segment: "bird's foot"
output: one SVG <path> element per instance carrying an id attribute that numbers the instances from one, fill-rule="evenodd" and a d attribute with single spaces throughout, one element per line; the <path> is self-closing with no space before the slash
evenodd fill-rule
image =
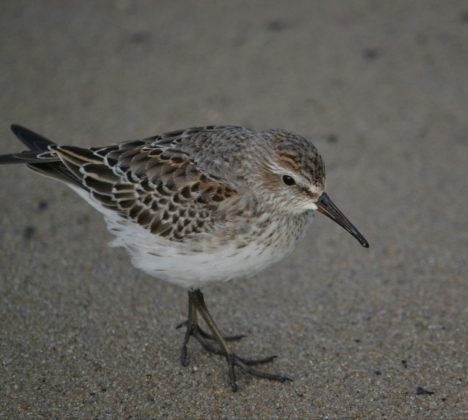
<path id="1" fill-rule="evenodd" d="M 197 324 L 191 326 L 191 328 L 204 338 L 209 340 L 216 341 L 215 337 L 205 331 Z M 238 334 L 240 335 L 224 336 L 223 335 L 223 339 L 226 341 L 238 341 L 246 337 L 246 335 L 242 334 Z M 179 329 L 185 326 L 185 327 L 190 328 L 189 325 L 189 320 L 187 320 L 182 322 L 176 326 L 176 329 Z M 193 332 L 192 335 L 194 335 Z"/>
<path id="2" fill-rule="evenodd" d="M 281 382 L 292 381 L 292 378 L 282 375 L 265 372 L 252 367 L 253 365 L 269 363 L 273 361 L 278 356 L 272 356 L 259 359 L 248 359 L 242 358 L 231 352 L 227 357 L 229 380 L 232 392 L 236 392 L 238 388 L 235 371 L 235 367 L 239 367 L 243 372 L 256 377 Z"/>
<path id="3" fill-rule="evenodd" d="M 186 327 L 186 331 L 184 341 L 181 350 L 181 354 L 180 358 L 182 366 L 188 366 L 189 364 L 188 350 L 187 348 L 190 337 L 194 337 L 202 346 L 205 350 L 211 353 L 219 355 L 223 355 L 223 352 L 217 343 L 216 338 L 206 332 L 197 324 L 191 323 L 188 320 L 183 322 L 176 326 L 177 330 L 178 329 L 184 326 Z M 244 335 L 235 335 L 233 336 L 222 337 L 226 341 L 236 341 L 241 339 L 245 337 Z"/>
<path id="4" fill-rule="evenodd" d="M 207 352 L 226 357 L 228 365 L 228 372 L 230 385 L 233 392 L 237 391 L 238 387 L 237 384 L 235 368 L 237 367 L 242 371 L 253 376 L 280 382 L 292 381 L 292 379 L 286 376 L 264 372 L 251 366 L 270 363 L 274 361 L 277 357 L 276 355 L 260 358 L 253 359 L 241 357 L 232 352 L 226 354 L 217 342 L 216 338 L 207 333 L 196 324 L 190 324 L 188 320 L 176 326 L 177 328 L 186 327 L 186 335 L 182 346 L 180 359 L 183 366 L 189 366 L 189 359 L 187 345 L 190 337 L 194 337 Z M 224 337 L 225 340 L 232 339 L 229 341 L 239 340 L 245 336 Z"/>
<path id="5" fill-rule="evenodd" d="M 233 392 L 237 391 L 236 368 L 250 375 L 261 378 L 282 382 L 291 381 L 292 379 L 286 376 L 261 371 L 252 366 L 273 362 L 276 356 L 272 356 L 255 359 L 249 359 L 241 357 L 232 352 L 226 341 L 235 341 L 245 337 L 241 335 L 227 337 L 223 337 L 208 310 L 206 306 L 202 292 L 198 289 L 192 290 L 188 291 L 189 302 L 188 307 L 188 315 L 187 320 L 178 325 L 177 328 L 185 326 L 186 330 L 182 346 L 180 359 L 183 366 L 187 366 L 189 363 L 188 350 L 187 346 L 191 337 L 194 337 L 206 351 L 227 358 L 229 382 Z M 199 326 L 198 319 L 198 315 L 200 315 L 212 334 L 207 333 Z"/>

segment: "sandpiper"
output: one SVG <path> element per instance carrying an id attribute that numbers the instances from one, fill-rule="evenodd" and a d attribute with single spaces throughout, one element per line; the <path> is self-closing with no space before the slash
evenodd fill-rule
<path id="1" fill-rule="evenodd" d="M 226 343 L 244 336 L 223 337 L 208 310 L 200 287 L 212 282 L 227 281 L 254 274 L 290 253 L 311 222 L 316 209 L 339 224 L 358 240 L 362 246 L 369 247 L 368 242 L 334 204 L 325 192 L 325 171 L 321 156 L 311 142 L 302 136 L 280 129 L 258 131 L 236 126 L 206 126 L 175 131 L 139 140 L 123 142 L 104 147 L 83 148 L 59 145 L 21 126 L 12 125 L 12 131 L 28 147 L 28 151 L 0 156 L 0 164 L 23 163 L 32 170 L 63 182 L 103 214 L 110 232 L 116 236 L 111 245 L 127 248 L 134 266 L 155 277 L 188 289 L 188 318 L 177 327 L 186 327 L 181 352 L 181 364 L 187 366 L 189 362 L 187 345 L 192 336 L 209 352 L 223 356 L 227 359 L 230 388 L 237 391 L 236 368 L 254 376 L 283 382 L 291 378 L 259 370 L 255 365 L 271 362 L 276 356 L 254 359 L 239 357 Z M 202 329 L 199 323 L 200 315 L 210 332 Z"/>

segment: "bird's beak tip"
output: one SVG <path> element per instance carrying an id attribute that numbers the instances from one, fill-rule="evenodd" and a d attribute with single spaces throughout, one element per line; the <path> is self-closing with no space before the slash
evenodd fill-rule
<path id="1" fill-rule="evenodd" d="M 329 197 L 326 193 L 322 193 L 317 203 L 318 211 L 325 215 L 337 223 L 341 226 L 353 236 L 354 236 L 361 245 L 366 248 L 369 248 L 369 243 L 364 237 L 357 229 L 344 215 L 336 206 Z"/>

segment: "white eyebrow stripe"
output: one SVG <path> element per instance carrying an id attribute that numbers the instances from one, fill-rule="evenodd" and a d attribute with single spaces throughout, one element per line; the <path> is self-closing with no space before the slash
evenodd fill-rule
<path id="1" fill-rule="evenodd" d="M 280 166 L 274 162 L 268 162 L 267 167 L 267 168 L 271 170 L 271 172 L 276 174 L 279 175 L 288 175 L 292 177 L 296 180 L 299 178 L 304 179 L 302 175 L 281 166 Z"/>

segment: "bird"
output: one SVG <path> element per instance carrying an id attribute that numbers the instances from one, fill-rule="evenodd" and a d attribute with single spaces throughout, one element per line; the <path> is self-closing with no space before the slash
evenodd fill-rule
<path id="1" fill-rule="evenodd" d="M 289 376 L 267 372 L 257 366 L 272 362 L 277 356 L 254 358 L 242 357 L 233 351 L 229 342 L 243 339 L 243 335 L 223 336 L 208 309 L 201 288 L 213 282 L 226 282 L 253 275 L 290 254 L 299 240 L 303 238 L 317 211 L 328 217 L 345 229 L 364 247 L 369 248 L 368 241 L 337 207 L 325 191 L 325 168 L 321 155 L 311 141 L 305 137 L 283 129 L 255 130 L 237 126 L 203 126 L 168 132 L 141 139 L 121 142 L 101 147 L 84 148 L 68 145 L 60 145 L 22 126 L 13 124 L 10 129 L 29 150 L 0 156 L 0 164 L 24 164 L 33 171 L 64 183 L 102 214 L 114 239 L 110 245 L 126 248 L 134 266 L 153 277 L 184 288 L 188 294 L 188 316 L 177 328 L 186 328 L 180 352 L 180 361 L 183 366 L 189 366 L 188 343 L 193 337 L 206 351 L 226 358 L 229 385 L 232 391 L 238 391 L 237 374 L 239 370 L 256 377 L 282 382 L 292 380 Z"/>

